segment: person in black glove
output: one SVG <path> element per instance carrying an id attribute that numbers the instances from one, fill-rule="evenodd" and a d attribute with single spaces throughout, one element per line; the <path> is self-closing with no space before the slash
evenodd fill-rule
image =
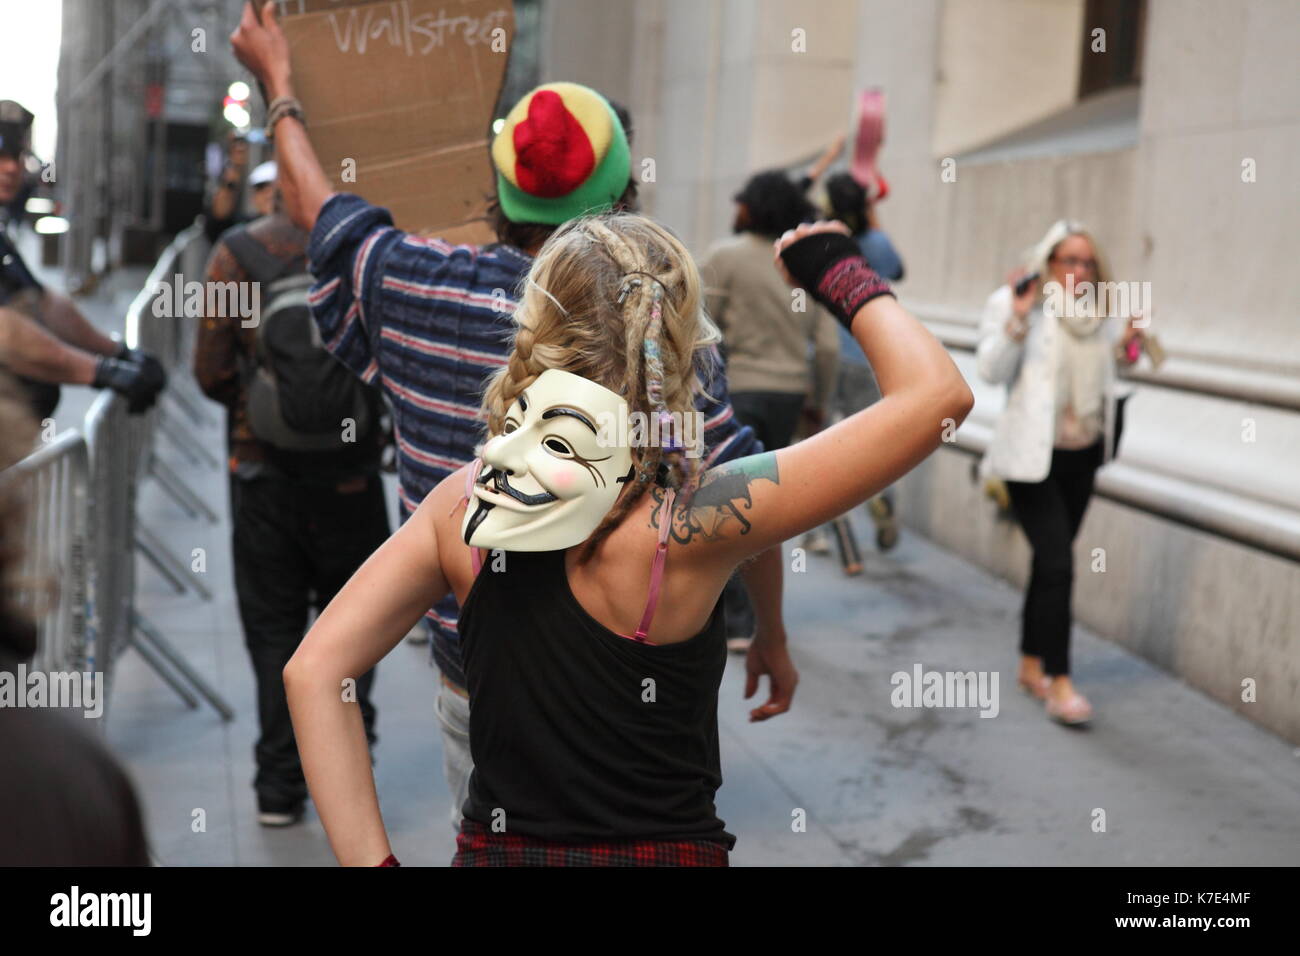
<path id="1" fill-rule="evenodd" d="M 775 265 L 791 284 L 803 287 L 835 316 L 864 350 L 879 383 L 883 399 L 804 442 L 838 445 L 842 454 L 887 479 L 880 487 L 885 487 L 917 465 L 953 432 L 973 406 L 973 394 L 943 347 L 925 327 L 898 304 L 887 282 L 872 269 L 842 222 L 821 222 L 789 230 L 775 244 Z M 873 441 L 888 439 L 889 447 L 858 446 L 869 435 Z"/>
<path id="2" fill-rule="evenodd" d="M 14 374 L 38 422 L 52 416 L 59 402 L 61 383 L 132 389 L 129 398 L 133 412 L 149 407 L 166 380 L 160 363 L 154 357 L 127 348 L 94 327 L 70 299 L 42 285 L 27 266 L 9 234 L 0 227 L 0 367 Z M 16 201 L 23 186 L 24 163 L 29 154 L 32 114 L 12 101 L 0 100 L 0 208 Z M 124 363 L 124 367 L 99 368 L 102 360 Z"/>
<path id="3" fill-rule="evenodd" d="M 819 223 L 817 231 L 805 226 L 787 232 L 777 243 L 777 263 L 787 280 L 806 289 L 822 304 L 852 333 L 852 323 L 859 310 L 877 296 L 894 296 L 888 282 L 873 270 L 842 223 Z"/>
<path id="4" fill-rule="evenodd" d="M 98 388 L 111 388 L 124 396 L 128 402 L 128 413 L 139 414 L 152 407 L 158 395 L 166 385 L 166 375 L 160 362 L 152 355 L 137 349 L 131 349 L 123 344 L 117 355 L 100 357 L 96 362 L 92 386 Z"/>

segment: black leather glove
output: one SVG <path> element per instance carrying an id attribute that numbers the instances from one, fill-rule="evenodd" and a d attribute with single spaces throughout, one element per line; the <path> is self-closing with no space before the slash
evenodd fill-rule
<path id="1" fill-rule="evenodd" d="M 888 283 L 871 268 L 853 239 L 839 232 L 821 232 L 806 236 L 782 250 L 781 257 L 789 273 L 821 303 L 827 307 L 846 328 L 850 328 L 854 315 L 867 302 L 880 295 L 893 295 Z"/>
<path id="2" fill-rule="evenodd" d="M 97 388 L 110 388 L 124 396 L 128 402 L 128 412 L 134 415 L 145 411 L 153 406 L 158 394 L 166 384 L 166 376 L 160 363 L 150 355 L 147 362 L 136 362 L 110 357 L 100 357 L 97 361 L 92 385 Z"/>
<path id="3" fill-rule="evenodd" d="M 146 366 L 149 370 L 149 375 L 161 382 L 160 388 L 165 387 L 166 379 L 166 374 L 161 363 L 153 354 L 137 348 L 130 348 L 124 342 L 119 344 L 119 348 L 115 357 L 121 360 Z"/>

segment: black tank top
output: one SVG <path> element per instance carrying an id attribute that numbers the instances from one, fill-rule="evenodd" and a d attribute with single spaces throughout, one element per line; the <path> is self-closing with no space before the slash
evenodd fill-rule
<path id="1" fill-rule="evenodd" d="M 474 766 L 462 815 L 489 828 L 501 818 L 506 832 L 570 843 L 625 839 L 710 839 L 731 848 L 735 841 L 715 812 L 714 796 L 721 783 L 717 715 L 718 690 L 727 655 L 721 599 L 701 632 L 685 642 L 666 645 L 642 644 L 604 628 L 583 609 L 569 587 L 562 551 L 505 553 L 503 570 L 495 570 L 489 556 L 461 611 L 459 629 L 471 706 L 470 743 Z"/>

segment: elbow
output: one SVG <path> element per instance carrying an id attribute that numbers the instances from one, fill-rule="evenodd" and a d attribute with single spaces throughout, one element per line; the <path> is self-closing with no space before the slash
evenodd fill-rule
<path id="1" fill-rule="evenodd" d="M 300 648 L 290 659 L 282 670 L 282 680 L 288 696 L 292 696 L 301 690 L 306 685 L 319 682 L 320 676 L 318 669 L 314 667 L 310 659 L 304 654 Z"/>
<path id="2" fill-rule="evenodd" d="M 975 397 L 973 392 L 963 377 L 958 376 L 958 380 L 955 384 L 952 397 L 953 409 L 952 416 L 959 427 L 964 422 L 974 407 Z"/>
<path id="3" fill-rule="evenodd" d="M 939 407 L 943 409 L 945 423 L 950 420 L 954 423 L 952 427 L 960 427 L 974 407 L 975 399 L 973 392 L 962 375 L 954 368 L 952 375 L 944 387 L 938 401 Z"/>
<path id="4" fill-rule="evenodd" d="M 339 688 L 347 672 L 340 670 L 338 659 L 310 641 L 310 631 L 282 669 L 281 677 L 288 696 L 329 692 L 331 688 Z"/>
<path id="5" fill-rule="evenodd" d="M 303 664 L 295 654 L 284 667 L 282 671 L 282 680 L 287 694 L 291 694 L 295 688 L 300 687 L 303 681 L 305 668 Z"/>

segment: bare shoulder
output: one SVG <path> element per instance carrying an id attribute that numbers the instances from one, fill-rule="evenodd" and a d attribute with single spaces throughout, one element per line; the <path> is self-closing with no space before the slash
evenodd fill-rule
<path id="1" fill-rule="evenodd" d="M 420 522 L 435 535 L 439 564 L 448 582 L 458 599 L 463 600 L 473 578 L 469 547 L 460 539 L 465 507 L 465 488 L 472 465 L 465 465 L 442 480 L 426 497 L 410 520 Z"/>
<path id="2" fill-rule="evenodd" d="M 440 540 L 452 533 L 453 528 L 458 531 L 463 515 L 463 502 L 466 486 L 473 463 L 461 467 L 438 483 L 425 498 L 416 513 L 427 521 L 432 521 Z"/>

